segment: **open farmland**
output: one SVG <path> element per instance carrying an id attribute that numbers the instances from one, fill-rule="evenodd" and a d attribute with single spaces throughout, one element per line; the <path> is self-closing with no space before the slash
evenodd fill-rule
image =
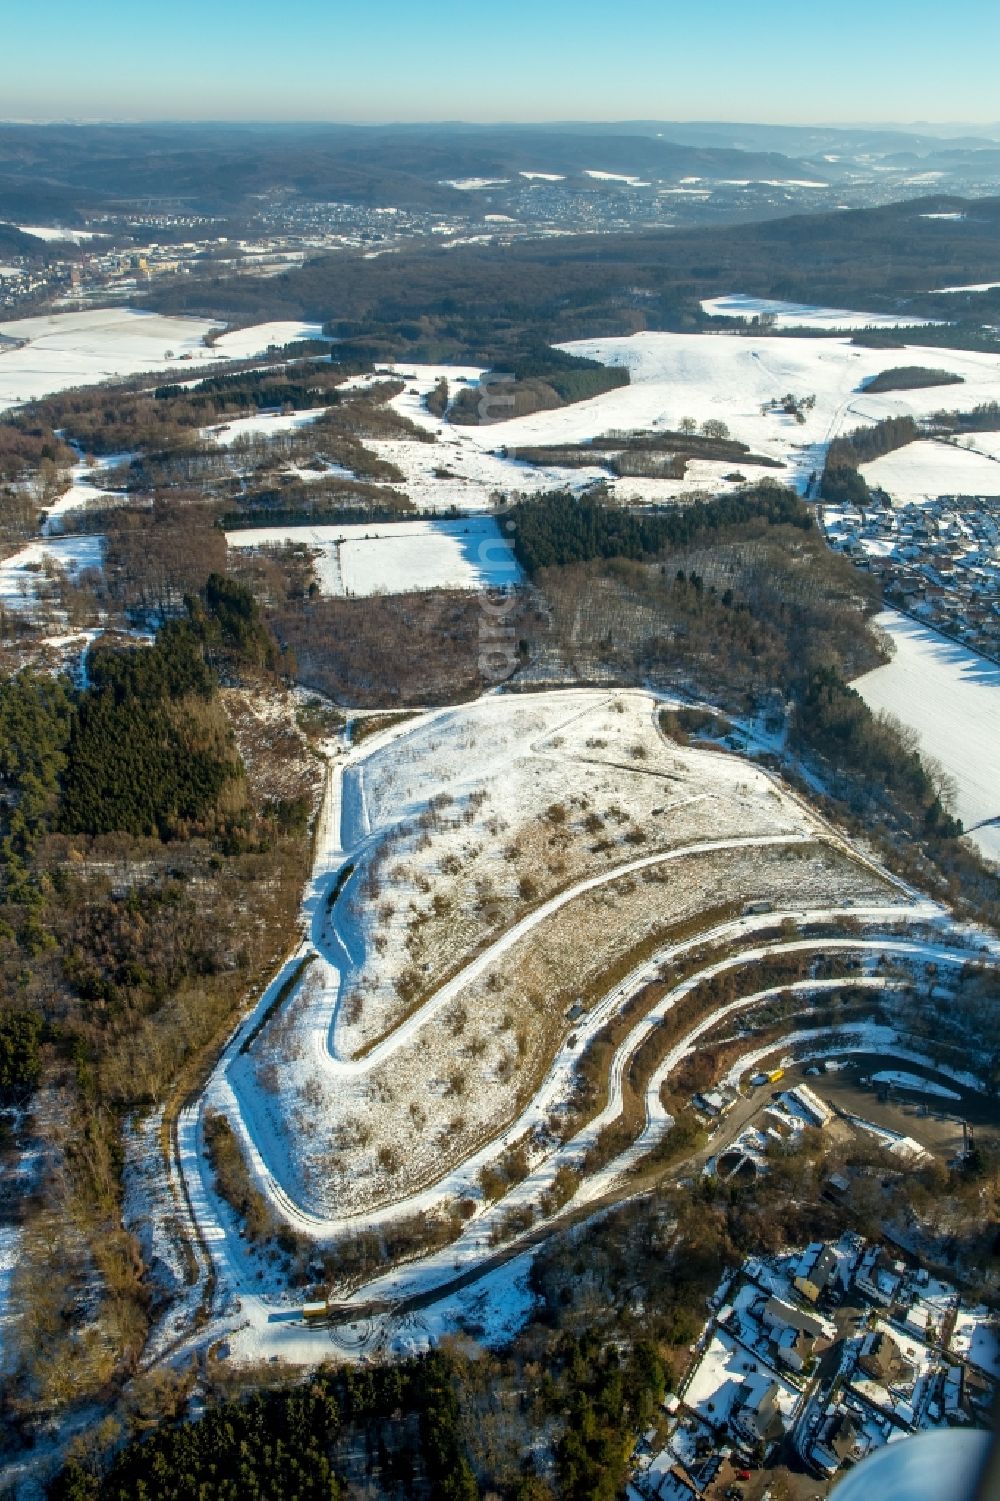
<path id="1" fill-rule="evenodd" d="M 842 308 L 819 307 L 739 294 L 731 294 L 704 299 L 701 304 L 702 309 L 708 316 L 746 319 L 767 318 L 778 328 L 857 329 L 911 326 L 928 320 L 907 318 L 903 315 L 890 315 L 854 311 Z"/>
<path id="2" fill-rule="evenodd" d="M 862 472 L 870 487 L 884 489 L 896 504 L 928 501 L 943 495 L 960 496 L 1000 496 L 1000 461 L 963 443 L 932 441 L 918 441 L 863 466 Z"/>
<path id="3" fill-rule="evenodd" d="M 263 355 L 270 346 L 319 335 L 319 325 L 294 322 L 268 323 L 221 336 L 213 347 L 205 344 L 206 336 L 222 328 L 219 322 L 200 318 L 165 315 L 127 308 L 49 314 L 0 323 L 0 333 L 19 344 L 0 348 L 0 410 L 77 386 L 173 367 L 181 359 L 203 364 Z"/>
<path id="4" fill-rule="evenodd" d="M 577 490 L 601 477 L 619 501 L 667 501 L 698 490 L 720 493 L 768 475 L 803 492 L 823 463 L 827 443 L 841 430 L 907 414 L 921 420 L 948 405 L 966 409 L 998 398 L 1000 359 L 991 354 L 934 349 L 934 366 L 962 377 L 963 384 L 945 393 L 939 388 L 867 393 L 862 389 L 870 378 L 919 354 L 853 346 L 848 338 L 715 337 L 651 332 L 622 337 L 578 341 L 562 346 L 570 353 L 629 368 L 630 384 L 584 401 L 522 417 L 505 417 L 502 382 L 487 391 L 485 425 L 457 426 L 429 412 L 424 400 L 444 376 L 452 398 L 481 373 L 464 367 L 399 366 L 406 388 L 391 405 L 437 439 L 434 444 L 374 441 L 372 448 L 403 470 L 407 493 L 421 507 L 488 505 L 497 489 L 532 494 L 559 485 Z M 676 431 L 684 419 L 724 422 L 731 436 L 752 450 L 747 459 L 692 459 L 681 479 L 611 475 L 597 466 L 560 468 L 556 456 L 548 466 L 519 461 L 519 450 L 584 444 L 601 435 Z M 779 408 L 782 397 L 816 398 L 800 419 Z M 752 462 L 755 453 L 780 467 L 767 469 Z"/>
<path id="5" fill-rule="evenodd" d="M 916 732 L 921 750 L 938 761 L 955 786 L 955 810 L 981 851 L 991 860 L 1000 860 L 1000 667 L 895 611 L 885 611 L 875 619 L 891 638 L 896 651 L 891 662 L 857 679 L 855 685 L 872 709 L 891 713 Z"/>

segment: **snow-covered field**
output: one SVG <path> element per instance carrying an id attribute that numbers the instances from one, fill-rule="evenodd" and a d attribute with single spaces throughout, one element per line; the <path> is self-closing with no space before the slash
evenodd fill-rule
<path id="1" fill-rule="evenodd" d="M 95 232 L 79 229 L 54 226 L 21 225 L 17 227 L 25 234 L 49 243 L 70 243 L 79 244 L 97 238 L 108 238 Z"/>
<path id="2" fill-rule="evenodd" d="M 988 431 L 965 435 L 961 438 L 960 443 L 962 447 L 990 457 L 1000 462 L 1000 432 L 991 432 Z"/>
<path id="3" fill-rule="evenodd" d="M 201 364 L 264 354 L 270 346 L 301 338 L 321 336 L 320 325 L 297 322 L 269 323 L 223 335 L 212 348 L 204 344 L 205 335 L 221 326 L 213 321 L 192 317 L 168 316 L 126 307 L 50 314 L 0 323 L 0 333 L 27 342 L 21 347 L 0 348 L 0 409 L 56 393 L 71 387 L 94 384 L 115 377 L 174 368 L 181 355 Z"/>
<path id="4" fill-rule="evenodd" d="M 63 570 L 71 580 L 88 570 L 101 570 L 103 559 L 103 538 L 95 535 L 50 538 L 29 544 L 13 555 L 0 563 L 0 604 L 8 609 L 31 610 L 39 600 L 39 588 L 47 579 L 47 564 Z"/>
<path id="5" fill-rule="evenodd" d="M 854 684 L 872 709 L 889 711 L 918 733 L 921 748 L 939 762 L 957 785 L 956 811 L 968 829 L 985 819 L 1000 819 L 1000 667 L 894 611 L 885 611 L 875 619 L 893 640 L 897 652 L 890 663 L 858 678 Z M 991 859 L 1000 862 L 1000 820 L 972 834 L 981 851 Z"/>
<path id="6" fill-rule="evenodd" d="M 945 495 L 1000 496 L 1000 463 L 980 452 L 948 442 L 921 440 L 885 455 L 864 466 L 863 474 L 870 486 L 884 488 L 896 503 L 923 502 Z M 1000 379 L 994 391 L 1000 395 Z M 979 435 L 987 440 L 991 435 Z M 963 395 L 962 406 L 967 404 Z"/>
<path id="7" fill-rule="evenodd" d="M 973 293 L 987 291 L 1000 287 L 1000 282 L 995 281 L 976 284 L 968 284 L 956 286 L 950 286 L 933 289 L 933 293 L 937 295 L 972 292 Z"/>
<path id="8" fill-rule="evenodd" d="M 923 319 L 793 303 L 738 294 L 728 294 L 701 301 L 701 307 L 708 316 L 750 318 L 763 315 L 773 318 L 776 327 L 783 328 L 791 327 L 857 329 L 872 327 L 914 326 L 930 321 Z M 799 183 L 798 186 L 825 186 L 821 184 Z"/>
<path id="9" fill-rule="evenodd" d="M 494 420 L 480 426 L 453 425 L 429 413 L 424 400 L 442 377 L 448 381 L 451 396 L 478 382 L 483 372 L 475 367 L 400 364 L 382 370 L 405 381 L 405 389 L 391 405 L 436 440 L 433 444 L 399 439 L 370 441 L 375 452 L 404 472 L 403 489 L 421 510 L 490 508 L 497 494 L 535 494 L 556 488 L 580 490 L 601 479 L 620 502 L 660 502 L 698 491 L 720 492 L 768 475 L 803 490 L 811 474 L 822 467 L 826 444 L 838 431 L 896 415 L 926 416 L 944 406 L 970 408 L 1000 395 L 1000 358 L 962 351 L 933 350 L 933 364 L 963 377 L 963 386 L 867 395 L 861 388 L 873 375 L 906 361 L 923 362 L 925 354 L 855 348 L 847 338 L 746 338 L 647 333 L 627 337 L 579 341 L 562 346 L 570 351 L 630 369 L 631 384 L 584 402 L 509 420 L 504 415 L 502 382 L 486 393 Z M 781 464 L 781 469 L 761 468 L 743 460 L 691 461 L 682 480 L 611 476 L 599 466 L 581 468 L 539 467 L 518 460 L 519 448 L 578 444 L 608 433 L 676 429 L 684 418 L 720 420 L 754 452 Z M 817 398 L 802 424 L 786 413 L 761 409 L 787 394 Z M 279 431 L 279 418 L 269 415 L 229 424 L 231 433 Z M 281 420 L 297 426 L 306 415 Z"/>
<path id="10" fill-rule="evenodd" d="M 1 323 L 0 333 L 28 342 L 22 347 L 0 351 L 0 408 L 50 395 L 73 386 L 94 384 L 110 378 L 172 367 L 177 356 L 190 355 L 199 361 L 221 358 L 204 347 L 204 336 L 219 324 L 204 319 L 169 316 L 121 308 L 44 315 Z"/>
<path id="11" fill-rule="evenodd" d="M 1000 394 L 1000 359 L 993 355 L 934 349 L 933 365 L 964 376 L 965 385 L 948 390 L 951 401 L 942 400 L 942 389 L 867 394 L 860 388 L 873 375 L 919 357 L 910 351 L 857 349 L 846 339 L 720 337 L 648 332 L 627 337 L 579 341 L 563 346 L 572 352 L 629 368 L 632 383 L 585 402 L 469 430 L 471 438 L 483 447 L 493 448 L 580 442 L 613 430 L 675 429 L 686 415 L 700 423 L 710 418 L 725 421 L 733 437 L 748 444 L 751 450 L 788 465 L 784 471 L 762 471 L 803 488 L 811 472 L 821 467 L 827 441 L 839 431 L 894 415 L 922 416 L 945 405 L 970 407 Z M 788 393 L 817 398 L 802 424 L 787 414 L 761 411 L 764 405 Z M 651 482 L 616 481 L 616 494 L 642 488 Z M 670 485 L 675 493 L 692 487 L 691 478 L 678 482 L 653 482 L 656 486 Z M 721 477 L 735 468 L 732 461 L 713 468 L 722 489 Z M 741 461 L 735 467 L 751 477 L 762 473 Z"/>
<path id="12" fill-rule="evenodd" d="M 513 586 L 520 581 L 520 570 L 513 557 L 511 542 L 504 538 L 494 518 L 478 516 L 460 520 L 424 520 L 376 523 L 258 528 L 227 533 L 227 543 L 230 548 L 252 549 L 298 543 L 317 551 L 315 570 L 322 594 L 358 597 L 431 589 L 475 589 Z"/>
<path id="13" fill-rule="evenodd" d="M 238 359 L 251 358 L 265 353 L 272 348 L 279 348 L 291 343 L 306 340 L 322 340 L 333 343 L 324 333 L 322 324 L 297 320 L 278 320 L 227 332 L 214 341 L 212 348 L 226 358 Z"/>

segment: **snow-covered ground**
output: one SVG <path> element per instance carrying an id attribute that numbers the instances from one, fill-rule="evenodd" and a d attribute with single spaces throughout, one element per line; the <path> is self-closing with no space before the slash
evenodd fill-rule
<path id="1" fill-rule="evenodd" d="M 1000 360 L 995 355 L 934 349 L 933 365 L 963 376 L 964 386 L 951 388 L 952 402 L 942 401 L 942 389 L 869 394 L 860 389 L 874 374 L 918 359 L 916 352 L 854 348 L 848 339 L 706 336 L 650 332 L 625 337 L 578 341 L 562 346 L 571 352 L 630 369 L 631 384 L 569 406 L 469 429 L 470 439 L 489 449 L 583 442 L 598 433 L 675 429 L 684 417 L 725 421 L 733 437 L 748 444 L 752 451 L 787 465 L 786 469 L 762 472 L 803 488 L 811 473 L 821 468 L 827 442 L 839 431 L 894 415 L 922 416 L 945 405 L 968 407 L 996 398 L 1000 389 Z M 801 424 L 791 415 L 761 409 L 787 393 L 817 399 Z M 642 492 L 651 484 L 679 493 L 699 483 L 692 470 L 683 482 L 617 480 L 616 493 Z M 736 469 L 753 478 L 762 474 L 744 461 L 730 461 L 705 470 L 705 482 L 715 475 L 714 488 L 726 488 L 721 476 Z"/>
<path id="2" fill-rule="evenodd" d="M 203 436 L 210 437 L 222 447 L 230 447 L 239 441 L 254 438 L 266 439 L 293 432 L 313 422 L 326 411 L 325 406 L 289 412 L 267 411 L 245 417 L 231 418 L 220 424 L 200 430 Z"/>
<path id="3" fill-rule="evenodd" d="M 225 357 L 235 359 L 252 358 L 265 353 L 272 348 L 279 348 L 291 343 L 306 340 L 322 340 L 333 343 L 324 333 L 322 323 L 297 320 L 284 320 L 268 322 L 224 333 L 213 342 L 214 350 Z"/>
<path id="4" fill-rule="evenodd" d="M 870 486 L 885 489 L 896 503 L 923 502 L 945 495 L 1000 496 L 1000 463 L 985 454 L 954 443 L 921 439 L 864 465 L 862 471 Z M 995 397 L 1000 394 L 1000 371 L 993 389 Z M 970 403 L 964 393 L 961 398 L 963 408 Z M 939 393 L 936 405 L 943 406 Z M 962 388 L 950 388 L 951 395 Z"/>
<path id="5" fill-rule="evenodd" d="M 773 1383 L 778 1407 L 786 1423 L 797 1408 L 801 1397 L 798 1390 L 767 1366 L 760 1370 L 761 1362 L 722 1329 L 716 1329 L 684 1393 L 685 1405 L 714 1427 L 725 1427 L 735 1409 L 756 1402 Z"/>
<path id="6" fill-rule="evenodd" d="M 502 911 L 503 891 L 479 892 L 480 827 L 505 874 L 529 828 L 510 824 L 548 802 L 553 789 L 533 779 L 563 765 L 567 822 L 589 808 L 613 825 L 587 776 L 608 771 L 619 806 L 632 796 L 625 783 L 647 776 L 660 780 L 673 817 L 720 817 L 727 797 L 744 798 L 743 829 L 755 794 L 756 770 L 740 760 L 658 743 L 669 758 L 657 766 L 640 720 L 613 707 L 619 696 L 652 709 L 649 697 L 576 690 L 514 699 L 491 694 L 476 704 L 401 721 L 335 761 L 316 836 L 316 867 L 303 907 L 307 938 L 295 956 L 318 952 L 308 977 L 256 1039 L 248 1042 L 295 960 L 283 967 L 229 1042 L 203 1101 L 230 1116 L 253 1174 L 277 1216 L 320 1241 L 407 1215 L 435 1214 L 462 1197 L 478 1206 L 457 1239 L 435 1252 L 393 1268 L 351 1295 L 360 1321 L 307 1329 L 271 1267 L 248 1255 L 230 1211 L 216 1197 L 204 1158 L 197 1108 L 181 1115 L 178 1163 L 220 1278 L 212 1337 L 225 1336 L 236 1359 L 277 1355 L 305 1364 L 337 1352 L 348 1358 L 438 1337 L 452 1320 L 367 1318 L 366 1304 L 426 1293 L 481 1265 L 511 1209 L 535 1211 L 560 1166 L 578 1169 L 599 1132 L 621 1113 L 624 1072 L 636 1048 L 698 981 L 742 964 L 751 991 L 754 960 L 773 950 L 858 951 L 869 966 L 884 953 L 905 964 L 962 966 L 981 946 L 982 934 L 919 936 L 946 920 L 942 911 L 818 841 L 823 831 L 724 840 L 714 846 L 722 881 L 718 897 L 705 897 L 705 857 L 681 846 L 634 859 L 628 872 L 600 871 L 576 892 L 561 888 L 514 921 Z M 610 919 L 623 922 L 633 944 L 645 931 L 630 914 L 649 872 L 661 867 L 665 879 L 650 888 L 662 917 L 665 903 L 691 900 L 702 913 L 724 895 L 747 903 L 746 861 L 768 847 L 773 911 L 752 911 L 655 948 L 586 1012 L 570 1023 L 557 982 L 545 988 L 562 1040 L 543 1077 L 498 1079 L 482 1127 L 461 1140 L 482 1105 L 485 1054 L 511 1023 L 493 1016 L 517 1001 L 519 941 L 529 938 L 532 955 L 545 950 L 548 926 L 583 901 L 609 894 L 563 954 L 572 986 L 584 988 L 593 949 L 614 940 Z M 437 959 L 427 998 L 383 1016 L 375 1035 L 341 1012 L 338 971 L 356 964 L 364 946 L 386 939 L 385 963 L 402 947 L 393 916 L 377 910 L 402 881 L 419 931 L 458 917 L 461 931 Z M 623 1039 L 608 1069 L 608 1105 L 567 1141 L 549 1136 L 588 1041 L 663 965 L 698 954 L 697 970 L 671 988 Z M 721 1007 L 680 1039 L 648 1084 L 645 1129 L 635 1146 L 584 1181 L 571 1203 L 583 1206 L 604 1194 L 669 1127 L 659 1094 L 664 1075 L 711 1029 L 774 999 L 783 987 L 746 995 L 741 978 L 737 1001 Z M 497 1203 L 484 1206 L 477 1173 L 515 1141 L 529 1142 L 530 1174 Z M 471 1287 L 458 1298 L 455 1320 L 491 1330 L 520 1317 L 519 1295 L 498 1289 L 476 1307 Z M 393 836 L 402 820 L 417 834 L 395 844 L 377 888 L 368 887 L 368 855 Z M 831 936 L 776 941 L 772 932 L 786 920 L 831 926 Z M 458 902 L 443 875 L 468 876 L 477 889 L 472 902 Z M 701 801 L 684 798 L 685 769 L 702 773 Z M 498 921 L 501 937 L 482 940 L 465 926 L 474 915 L 479 926 Z M 736 779 L 706 803 L 704 782 L 721 774 Z M 517 1119 L 510 1119 L 513 1091 L 526 1085 L 530 1099 Z M 850 984 L 895 987 L 870 968 Z M 866 937 L 836 935 L 845 916 L 861 925 Z M 315 1161 L 303 1208 L 301 1169 L 311 1151 Z M 819 992 L 844 982 L 813 979 L 792 988 Z M 351 1225 L 350 1202 L 359 1189 L 368 1206 Z M 772 817 L 792 812 L 768 778 L 776 799 Z M 472 797 L 485 785 L 496 793 L 496 807 Z M 377 919 L 365 926 L 356 906 L 375 906 Z M 356 867 L 346 887 L 336 883 L 346 860 Z M 520 786 L 510 785 L 509 767 L 521 757 Z M 489 720 L 470 737 L 469 715 Z"/>
<path id="7" fill-rule="evenodd" d="M 893 610 L 876 616 L 877 624 L 889 634 L 896 648 L 892 662 L 856 679 L 854 685 L 874 711 L 889 711 L 918 733 L 921 748 L 939 762 L 956 783 L 956 812 L 968 829 L 983 820 L 999 820 L 970 835 L 988 858 L 1000 862 L 1000 667 Z"/>
<path id="8" fill-rule="evenodd" d="M 913 1092 L 921 1093 L 955 1101 L 961 1100 L 961 1094 L 923 1076 L 900 1070 L 881 1070 L 871 1075 L 872 1082 L 876 1084 L 885 1084 Z"/>
<path id="9" fill-rule="evenodd" d="M 12 1284 L 17 1262 L 21 1236 L 20 1228 L 13 1224 L 2 1224 L 0 1228 L 0 1375 L 6 1371 L 9 1353 L 5 1348 L 10 1333 L 15 1323 L 15 1312 L 12 1297 Z"/>
<path id="10" fill-rule="evenodd" d="M 19 229 L 23 233 L 49 243 L 68 243 L 79 244 L 97 238 L 108 238 L 95 232 L 78 229 L 55 226 L 19 225 Z"/>
<path id="11" fill-rule="evenodd" d="M 395 1354 L 417 1354 L 438 1343 L 444 1335 L 457 1331 L 467 1332 L 487 1346 L 498 1345 L 510 1340 L 530 1315 L 536 1300 L 528 1285 L 533 1253 L 526 1253 L 513 1259 L 468 1287 L 434 1304 L 425 1311 L 406 1315 L 394 1332 L 391 1346 Z"/>
<path id="12" fill-rule="evenodd" d="M 82 460 L 72 468 L 70 487 L 47 508 L 42 530 L 45 535 L 57 534 L 63 530 L 66 513 L 88 507 L 101 500 L 115 500 L 115 492 L 102 488 L 101 477 L 117 465 L 126 463 L 132 458 L 132 454 L 123 452 L 97 458 L 91 463 Z"/>
<path id="13" fill-rule="evenodd" d="M 204 346 L 204 336 L 219 324 L 205 319 L 168 316 L 126 308 L 117 308 L 43 315 L 0 323 L 0 333 L 27 341 L 23 347 L 0 350 L 0 409 L 76 386 L 94 384 L 110 378 L 172 367 L 179 356 L 188 355 L 201 362 L 224 356 L 214 354 Z"/>
<path id="14" fill-rule="evenodd" d="M 211 1103 L 239 1124 L 256 1173 L 281 1210 L 315 1234 L 335 1234 L 345 1215 L 389 1204 L 429 1182 L 426 1200 L 409 1198 L 408 1213 L 431 1206 L 445 1194 L 440 1175 L 457 1162 L 448 1194 L 475 1193 L 477 1164 L 503 1149 L 505 1121 L 521 1109 L 519 1132 L 540 1124 L 570 1096 L 577 1051 L 607 1016 L 603 1003 L 571 1023 L 565 1013 L 623 951 L 718 904 L 770 896 L 778 907 L 823 912 L 833 891 L 859 912 L 891 895 L 882 881 L 814 842 L 818 829 L 760 773 L 740 760 L 667 744 L 658 738 L 649 697 L 585 692 L 488 698 L 415 724 L 347 769 L 337 810 L 324 819 L 356 866 L 329 919 L 325 902 L 312 902 L 311 934 L 319 956 L 283 1012 L 246 1053 L 235 1054 L 210 1087 Z M 626 835 L 633 823 L 647 829 L 643 854 Z M 615 988 L 607 999 L 613 1010 L 632 992 Z M 401 1124 L 410 1145 L 399 1151 Z"/>
<path id="15" fill-rule="evenodd" d="M 969 284 L 932 289 L 933 295 L 973 292 L 971 293 L 987 291 L 1000 287 L 1000 282 L 986 282 L 977 284 Z"/>
<path id="16" fill-rule="evenodd" d="M 737 294 L 727 294 L 702 301 L 701 307 L 708 316 L 749 318 L 764 315 L 774 319 L 775 326 L 781 328 L 799 327 L 825 329 L 858 329 L 872 327 L 914 326 L 927 323 L 925 319 L 815 306 Z M 826 186 L 822 184 L 798 183 L 797 186 Z"/>
<path id="17" fill-rule="evenodd" d="M 65 571 L 71 580 L 87 570 L 101 570 L 103 559 L 103 538 L 95 535 L 49 538 L 29 544 L 0 564 L 0 605 L 10 609 L 31 611 L 39 600 L 39 585 L 46 581 L 46 564 L 52 564 Z"/>
<path id="18" fill-rule="evenodd" d="M 218 322 L 194 317 L 170 316 L 129 308 L 116 308 L 47 314 L 0 323 L 0 333 L 25 342 L 22 347 L 0 347 L 0 409 L 49 395 L 71 387 L 95 384 L 111 378 L 174 368 L 182 356 L 200 364 L 249 357 L 265 353 L 270 346 L 295 339 L 322 336 L 320 325 L 297 322 L 268 323 L 222 335 L 212 348 L 204 344 L 205 335 L 221 326 Z"/>
<path id="19" fill-rule="evenodd" d="M 436 441 L 368 440 L 369 447 L 404 473 L 401 487 L 421 511 L 491 509 L 498 495 L 539 494 L 559 487 L 578 492 L 599 480 L 621 502 L 657 503 L 702 491 L 717 493 L 768 476 L 804 489 L 810 476 L 822 467 L 826 444 L 841 430 L 895 415 L 926 416 L 946 405 L 968 409 L 1000 395 L 1000 361 L 993 355 L 935 349 L 933 364 L 963 377 L 962 387 L 869 394 L 862 389 L 871 376 L 901 363 L 901 351 L 856 349 L 846 338 L 746 338 L 649 333 L 628 337 L 575 342 L 562 347 L 630 370 L 631 384 L 590 400 L 520 418 L 506 419 L 502 380 L 482 389 L 490 421 L 478 426 L 454 425 L 428 412 L 425 399 L 443 377 L 451 397 L 478 384 L 483 373 L 478 367 L 399 364 L 379 371 L 403 379 L 405 388 L 391 405 Z M 762 468 L 744 460 L 690 460 L 682 480 L 613 476 L 598 464 L 577 468 L 532 465 L 518 459 L 519 448 L 580 444 L 613 431 L 674 430 L 685 417 L 725 421 L 732 435 L 781 468 Z M 267 413 L 234 421 L 212 430 L 218 442 L 228 445 L 241 436 L 276 434 L 311 421 L 315 413 Z M 789 393 L 816 398 L 802 423 L 784 412 L 762 409 Z M 988 460 L 946 449 L 956 465 L 986 466 Z M 916 362 L 925 356 L 915 353 L 904 358 Z"/>
<path id="20" fill-rule="evenodd" d="M 962 447 L 991 457 L 1000 463 L 1000 432 L 987 432 L 964 435 L 959 441 Z"/>
<path id="21" fill-rule="evenodd" d="M 514 586 L 522 577 L 510 544 L 493 518 L 480 516 L 459 520 L 424 520 L 378 523 L 258 528 L 227 533 L 227 543 L 230 548 L 249 549 L 300 543 L 318 551 L 315 569 L 322 594 L 357 597 L 432 589 L 476 589 Z"/>

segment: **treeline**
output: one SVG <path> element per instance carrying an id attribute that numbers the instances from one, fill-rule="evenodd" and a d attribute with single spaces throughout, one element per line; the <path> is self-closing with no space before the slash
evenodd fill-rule
<path id="1" fill-rule="evenodd" d="M 337 1501 L 349 1493 L 344 1467 L 344 1443 L 353 1432 L 365 1440 L 370 1430 L 379 1430 L 377 1452 L 385 1493 L 425 1494 L 443 1501 L 475 1501 L 479 1494 L 461 1434 L 453 1364 L 443 1353 L 436 1352 L 392 1365 L 322 1370 L 292 1390 L 272 1390 L 212 1407 L 200 1419 L 167 1426 L 125 1446 L 103 1474 L 71 1461 L 48 1489 L 50 1501 L 220 1501 L 240 1501 L 254 1496 L 292 1501 Z"/>
<path id="2" fill-rule="evenodd" d="M 39 470 L 46 463 L 56 469 L 72 466 L 76 457 L 72 449 L 42 421 L 18 415 L 0 421 L 0 480 L 7 481 L 20 479 Z"/>
<path id="3" fill-rule="evenodd" d="M 605 558 L 652 559 L 671 547 L 681 546 L 722 529 L 761 520 L 769 525 L 791 525 L 807 532 L 814 525 L 808 509 L 791 490 L 773 485 L 763 485 L 745 492 L 692 503 L 651 514 L 622 509 L 594 496 L 576 497 L 567 492 L 555 492 L 516 504 L 511 511 L 515 554 L 527 574 L 532 577 L 542 568 Z"/>
<path id="4" fill-rule="evenodd" d="M 158 401 L 184 401 L 186 410 L 199 415 L 203 426 L 218 416 L 246 414 L 274 407 L 296 410 L 332 404 L 339 398 L 337 389 L 354 370 L 332 365 L 328 356 L 323 362 L 296 364 L 286 369 L 266 369 L 206 377 L 190 387 L 179 384 L 167 384 L 154 389 L 154 399 Z"/>
<path id="5" fill-rule="evenodd" d="M 828 447 L 820 488 L 822 498 L 833 503 L 848 503 L 863 506 L 871 502 L 871 491 L 860 470 L 861 466 L 920 438 L 920 429 L 913 418 L 907 415 L 887 418 L 869 427 L 858 428 L 833 440 Z"/>
<path id="6" fill-rule="evenodd" d="M 293 410 L 330 405 L 338 400 L 337 389 L 355 367 L 334 366 L 328 359 L 310 364 L 209 376 L 190 387 L 169 383 L 152 391 L 97 387 L 61 393 L 32 404 L 26 417 L 32 424 L 66 431 L 85 451 L 100 456 L 141 449 L 153 452 L 198 442 L 197 429 L 229 416 L 238 417 L 267 407 Z"/>
<path id="7" fill-rule="evenodd" d="M 449 416 L 452 423 L 475 424 L 524 415 L 588 399 L 629 384 L 630 378 L 628 370 L 554 348 L 538 346 L 526 352 L 515 352 L 500 365 L 486 372 L 480 385 L 463 387 L 451 405 Z"/>
<path id="8" fill-rule="evenodd" d="M 971 412 L 943 411 L 935 413 L 932 420 L 935 429 L 953 433 L 961 433 L 983 431 L 1000 431 L 1000 403 L 990 402 L 978 405 Z"/>
<path id="9" fill-rule="evenodd" d="M 119 831 L 136 836 L 155 836 L 165 840 L 194 831 L 214 832 L 240 811 L 245 799 L 241 768 L 195 628 L 186 623 L 171 622 L 161 630 L 154 645 L 145 650 L 93 649 L 90 662 L 90 685 L 80 698 L 67 744 L 58 825 L 64 832 L 94 835 Z"/>
<path id="10" fill-rule="evenodd" d="M 866 393 L 881 393 L 899 390 L 917 389 L 964 383 L 964 377 L 952 372 L 917 366 L 900 366 L 879 373 L 865 382 L 862 388 Z"/>
<path id="11" fill-rule="evenodd" d="M 834 667 L 821 667 L 812 672 L 795 694 L 794 733 L 801 747 L 820 754 L 838 776 L 858 779 L 869 787 L 871 796 L 911 822 L 915 836 L 939 840 L 951 840 L 962 834 L 962 824 L 942 807 L 940 792 L 915 747 L 903 740 L 896 725 L 872 713 L 858 692 L 848 684 Z"/>

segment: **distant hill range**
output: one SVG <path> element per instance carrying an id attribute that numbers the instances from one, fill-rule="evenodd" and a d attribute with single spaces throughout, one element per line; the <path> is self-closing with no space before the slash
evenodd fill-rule
<path id="1" fill-rule="evenodd" d="M 919 331 L 919 343 L 946 342 L 972 348 L 998 348 L 992 325 L 1000 325 L 1000 292 L 940 294 L 932 289 L 1000 281 L 1000 198 L 966 199 L 937 195 L 870 209 L 804 214 L 734 227 L 525 238 L 502 246 L 472 243 L 445 248 L 424 239 L 391 255 L 370 258 L 359 252 L 322 256 L 265 282 L 229 275 L 186 279 L 152 293 L 146 304 L 167 311 L 198 313 L 241 320 L 280 316 L 318 318 L 360 358 L 502 361 L 539 344 L 660 329 L 696 332 L 721 326 L 701 312 L 700 300 L 727 292 L 948 322 Z M 878 342 L 893 343 L 894 333 L 885 329 Z"/>
<path id="2" fill-rule="evenodd" d="M 314 200 L 446 210 L 468 204 L 469 194 L 453 184 L 485 179 L 522 189 L 529 174 L 548 175 L 592 190 L 630 176 L 658 183 L 681 183 L 685 178 L 712 181 L 802 181 L 844 188 L 873 166 L 942 174 L 934 185 L 947 190 L 956 175 L 1000 179 L 1000 141 L 985 137 L 943 138 L 900 131 L 678 122 L 571 123 L 541 126 L 447 124 L 402 126 L 292 125 L 0 125 L 0 220 L 71 223 L 86 211 L 151 209 L 206 214 L 244 214 L 266 194 L 289 193 Z"/>

